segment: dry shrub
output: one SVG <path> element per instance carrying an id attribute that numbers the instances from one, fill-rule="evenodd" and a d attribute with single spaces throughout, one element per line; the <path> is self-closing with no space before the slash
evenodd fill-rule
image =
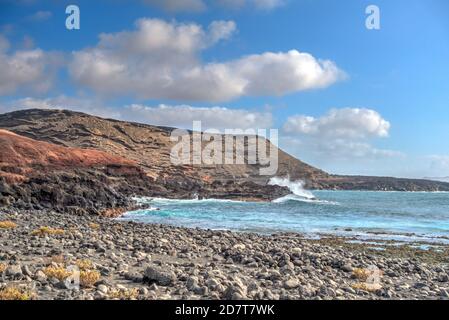
<path id="1" fill-rule="evenodd" d="M 132 289 L 126 289 L 114 290 L 109 293 L 109 297 L 110 299 L 125 300 L 136 300 L 139 294 L 137 289 L 135 288 Z"/>
<path id="2" fill-rule="evenodd" d="M 361 268 L 356 268 L 353 270 L 353 274 L 355 278 L 361 281 L 366 281 L 368 278 L 372 273 L 373 272 L 367 269 Z"/>
<path id="3" fill-rule="evenodd" d="M 369 283 L 365 283 L 361 282 L 363 283 L 356 283 L 351 285 L 352 288 L 357 290 L 361 290 L 369 292 L 374 292 L 382 288 L 380 284 L 372 283 L 374 284 Z"/>
<path id="4" fill-rule="evenodd" d="M 6 270 L 7 266 L 6 264 L 2 263 L 0 263 L 0 273 L 2 273 Z"/>
<path id="5" fill-rule="evenodd" d="M 17 227 L 18 225 L 12 221 L 6 220 L 8 221 L 0 221 L 0 229 L 13 229 Z"/>
<path id="6" fill-rule="evenodd" d="M 100 278 L 100 274 L 98 271 L 92 270 L 81 270 L 80 273 L 80 285 L 83 287 L 89 288 L 93 286 L 96 282 L 98 282 Z"/>
<path id="7" fill-rule="evenodd" d="M 87 259 L 79 259 L 75 261 L 75 265 L 81 270 L 86 270 L 93 269 L 93 265 L 92 261 L 91 261 Z"/>
<path id="8" fill-rule="evenodd" d="M 63 281 L 67 278 L 72 275 L 72 272 L 69 271 L 64 267 L 48 266 L 42 270 L 46 276 L 51 278 L 52 277 L 57 279 L 61 281 Z"/>
<path id="9" fill-rule="evenodd" d="M 100 225 L 95 223 L 89 223 L 89 227 L 93 230 L 97 230 L 100 229 Z"/>
<path id="10" fill-rule="evenodd" d="M 0 300 L 29 300 L 33 298 L 33 294 L 31 292 L 24 290 L 12 287 L 5 287 L 7 288 L 0 289 Z"/>
<path id="11" fill-rule="evenodd" d="M 43 226 L 38 229 L 35 230 L 30 234 L 36 236 L 55 235 L 62 235 L 66 232 L 65 231 L 61 229 L 53 228 L 47 226 Z"/>

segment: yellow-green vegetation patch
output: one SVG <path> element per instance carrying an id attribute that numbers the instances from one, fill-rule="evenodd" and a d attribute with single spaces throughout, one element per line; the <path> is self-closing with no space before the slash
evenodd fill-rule
<path id="1" fill-rule="evenodd" d="M 360 283 L 356 283 L 351 285 L 352 288 L 357 290 L 361 290 L 369 292 L 374 292 L 380 289 L 381 289 L 381 285 L 376 283 L 368 283 L 362 282 Z"/>
<path id="2" fill-rule="evenodd" d="M 138 296 L 138 290 L 135 288 L 131 289 L 126 289 L 114 290 L 110 292 L 108 296 L 110 298 L 108 299 L 123 300 L 136 300 Z"/>
<path id="3" fill-rule="evenodd" d="M 373 272 L 367 269 L 361 268 L 356 268 L 353 270 L 353 274 L 355 278 L 361 281 L 366 281 L 368 278 L 372 273 Z"/>
<path id="4" fill-rule="evenodd" d="M 91 261 L 87 259 L 79 259 L 75 261 L 75 265 L 81 270 L 86 270 L 93 269 L 93 265 L 92 261 Z"/>
<path id="5" fill-rule="evenodd" d="M 95 270 L 81 270 L 80 273 L 80 286 L 88 288 L 93 287 L 94 284 L 99 281 L 100 277 L 101 276 L 99 272 Z"/>
<path id="6" fill-rule="evenodd" d="M 96 223 L 91 222 L 90 224 L 89 222 L 89 226 L 92 230 L 96 230 L 100 229 L 100 225 Z"/>
<path id="7" fill-rule="evenodd" d="M 30 234 L 36 236 L 55 235 L 62 235 L 66 232 L 64 230 L 56 228 L 48 227 L 49 226 L 44 226 L 37 229 L 35 230 Z"/>
<path id="8" fill-rule="evenodd" d="M 66 269 L 64 266 L 48 266 L 42 270 L 44 274 L 48 277 L 52 278 L 52 277 L 57 279 L 61 281 L 63 281 L 73 274 L 73 273 L 67 270 Z"/>
<path id="9" fill-rule="evenodd" d="M 0 221 L 0 229 L 13 229 L 17 227 L 18 225 L 14 222 L 12 221 L 7 220 L 3 221 Z"/>
<path id="10" fill-rule="evenodd" d="M 13 287 L 5 287 L 7 288 L 0 289 L 0 300 L 30 300 L 32 299 L 34 295 L 29 291 Z"/>

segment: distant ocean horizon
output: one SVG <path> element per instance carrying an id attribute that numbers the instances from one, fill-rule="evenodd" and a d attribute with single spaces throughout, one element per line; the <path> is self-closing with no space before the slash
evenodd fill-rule
<path id="1" fill-rule="evenodd" d="M 136 198 L 140 202 L 150 204 L 150 209 L 129 212 L 119 219 L 150 223 L 166 224 L 183 227 L 260 233 L 267 234 L 286 232 L 300 233 L 310 237 L 319 237 L 323 235 L 333 235 L 362 240 L 391 240 L 401 242 L 419 242 L 449 244 L 449 192 L 353 191 L 312 191 L 304 190 L 300 182 L 292 183 L 285 179 L 275 178 L 271 183 L 290 187 L 292 194 L 270 202 L 249 202 L 213 199 L 178 200 L 155 198 Z"/>

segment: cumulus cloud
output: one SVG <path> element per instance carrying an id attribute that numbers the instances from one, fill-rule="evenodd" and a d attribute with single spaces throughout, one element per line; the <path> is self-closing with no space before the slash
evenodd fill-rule
<path id="1" fill-rule="evenodd" d="M 157 7 L 169 12 L 200 12 L 205 10 L 208 6 L 207 1 L 203 0 L 143 0 L 143 3 Z M 217 1 L 220 5 L 235 9 L 238 9 L 246 6 L 258 9 L 266 10 L 270 10 L 282 6 L 285 2 L 285 0 L 219 0 Z"/>
<path id="2" fill-rule="evenodd" d="M 27 50 L 21 50 L 10 53 L 8 52 L 9 44 L 6 38 L 0 36 L 0 95 L 12 94 L 20 88 L 26 91 L 30 90 L 34 92 L 45 92 L 51 87 L 53 78 L 55 74 L 56 69 L 60 62 L 60 58 L 58 54 L 45 52 L 39 49 Z"/>
<path id="3" fill-rule="evenodd" d="M 280 6 L 284 4 L 286 2 L 283 0 L 250 0 L 249 2 L 254 4 L 257 7 L 263 9 L 272 9 Z"/>
<path id="4" fill-rule="evenodd" d="M 257 9 L 270 10 L 281 6 L 285 4 L 285 0 L 219 0 L 219 3 L 224 6 L 235 9 L 237 9 L 241 8 L 245 6 L 252 7 Z"/>
<path id="5" fill-rule="evenodd" d="M 271 128 L 273 123 L 273 117 L 271 113 L 265 112 L 252 111 L 241 109 L 232 109 L 218 106 L 212 107 L 196 107 L 188 105 L 182 105 L 172 106 L 163 104 L 156 106 L 149 106 L 137 104 L 128 105 L 124 107 L 116 108 L 105 106 L 102 101 L 85 98 L 76 98 L 62 95 L 60 96 L 43 99 L 28 97 L 26 98 L 13 100 L 0 106 L 0 112 L 8 112 L 23 109 L 67 109 L 86 113 L 103 117 L 111 118 L 163 126 L 190 129 L 192 128 L 193 121 L 201 121 L 203 130 L 211 128 L 222 130 L 227 129 L 244 129 Z"/>
<path id="6" fill-rule="evenodd" d="M 121 113 L 113 108 L 107 107 L 99 100 L 87 98 L 78 98 L 61 95 L 56 97 L 46 98 L 39 98 L 29 97 L 13 100 L 0 104 L 0 113 L 26 109 L 62 109 L 82 112 L 102 117 L 121 119 Z"/>
<path id="7" fill-rule="evenodd" d="M 319 159 L 337 159 L 368 158 L 370 159 L 402 156 L 402 153 L 392 150 L 379 149 L 371 145 L 369 140 L 375 138 L 384 138 L 389 136 L 390 123 L 374 110 L 362 108 L 343 108 L 341 109 L 332 109 L 326 114 L 318 118 L 305 115 L 295 115 L 288 118 L 283 127 L 283 131 L 287 138 L 287 142 L 298 150 L 315 155 Z"/>
<path id="8" fill-rule="evenodd" d="M 48 11 L 38 11 L 33 14 L 27 17 L 28 22 L 29 21 L 36 22 L 41 22 L 50 19 L 52 16 L 52 12 Z"/>
<path id="9" fill-rule="evenodd" d="M 371 109 L 357 108 L 344 108 L 342 109 L 332 109 L 325 115 L 319 118 L 302 115 L 296 115 L 288 118 L 284 126 L 285 132 L 303 134 L 313 136 L 320 136 L 324 138 L 346 138 L 355 139 L 371 137 L 387 137 L 390 127 L 390 123 L 384 119 L 379 113 Z"/>
<path id="10" fill-rule="evenodd" d="M 144 4 L 152 5 L 160 8 L 166 11 L 173 12 L 179 12 L 183 11 L 192 12 L 197 12 L 202 11 L 206 9 L 206 5 L 203 0 L 143 0 Z"/>
<path id="11" fill-rule="evenodd" d="M 201 121 L 203 129 L 212 128 L 221 130 L 226 129 L 234 129 L 271 128 L 273 121 L 272 114 L 264 112 L 255 112 L 242 109 L 231 109 L 224 107 L 194 107 L 187 105 L 172 106 L 166 105 L 161 105 L 154 107 L 135 104 L 127 106 L 123 112 L 123 117 L 131 120 L 144 121 L 151 124 L 184 128 L 192 128 L 193 121 Z"/>
<path id="12" fill-rule="evenodd" d="M 71 76 L 79 83 L 100 93 L 107 94 L 126 94 L 145 99 L 165 99 L 220 102 L 246 96 L 257 96 L 280 95 L 303 90 L 326 87 L 341 79 L 345 75 L 332 61 L 315 59 L 312 55 L 292 50 L 287 52 L 267 53 L 251 55 L 230 61 L 204 63 L 199 59 L 201 51 L 231 36 L 237 30 L 233 21 L 213 21 L 206 31 L 200 25 L 193 23 L 186 24 L 153 19 L 139 19 L 136 24 L 136 30 L 100 35 L 100 41 L 95 47 L 75 52 L 69 68 Z"/>

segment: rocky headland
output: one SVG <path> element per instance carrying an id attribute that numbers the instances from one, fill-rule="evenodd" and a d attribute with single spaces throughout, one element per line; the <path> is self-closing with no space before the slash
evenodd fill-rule
<path id="1" fill-rule="evenodd" d="M 269 177 L 257 176 L 260 165 L 174 166 L 170 163 L 170 128 L 159 127 L 99 118 L 76 112 L 53 110 L 25 110 L 0 115 L 0 299 L 359 299 L 448 298 L 448 248 L 444 246 L 423 251 L 406 245 L 375 248 L 366 244 L 349 244 L 342 239 L 326 238 L 319 240 L 304 239 L 300 234 L 278 234 L 267 236 L 255 234 L 180 228 L 135 223 L 112 219 L 136 207 L 133 196 L 180 198 L 200 197 L 258 201 L 269 201 L 290 193 L 286 187 L 267 185 Z M 288 176 L 293 180 L 302 179 L 309 188 L 324 189 L 397 190 L 420 191 L 449 191 L 449 184 L 443 182 L 376 177 L 349 177 L 332 175 L 306 164 L 279 150 L 279 168 L 276 176 Z M 80 290 L 69 289 L 66 282 L 72 277 L 71 265 L 79 269 Z M 372 282 L 373 269 L 376 273 Z"/>

